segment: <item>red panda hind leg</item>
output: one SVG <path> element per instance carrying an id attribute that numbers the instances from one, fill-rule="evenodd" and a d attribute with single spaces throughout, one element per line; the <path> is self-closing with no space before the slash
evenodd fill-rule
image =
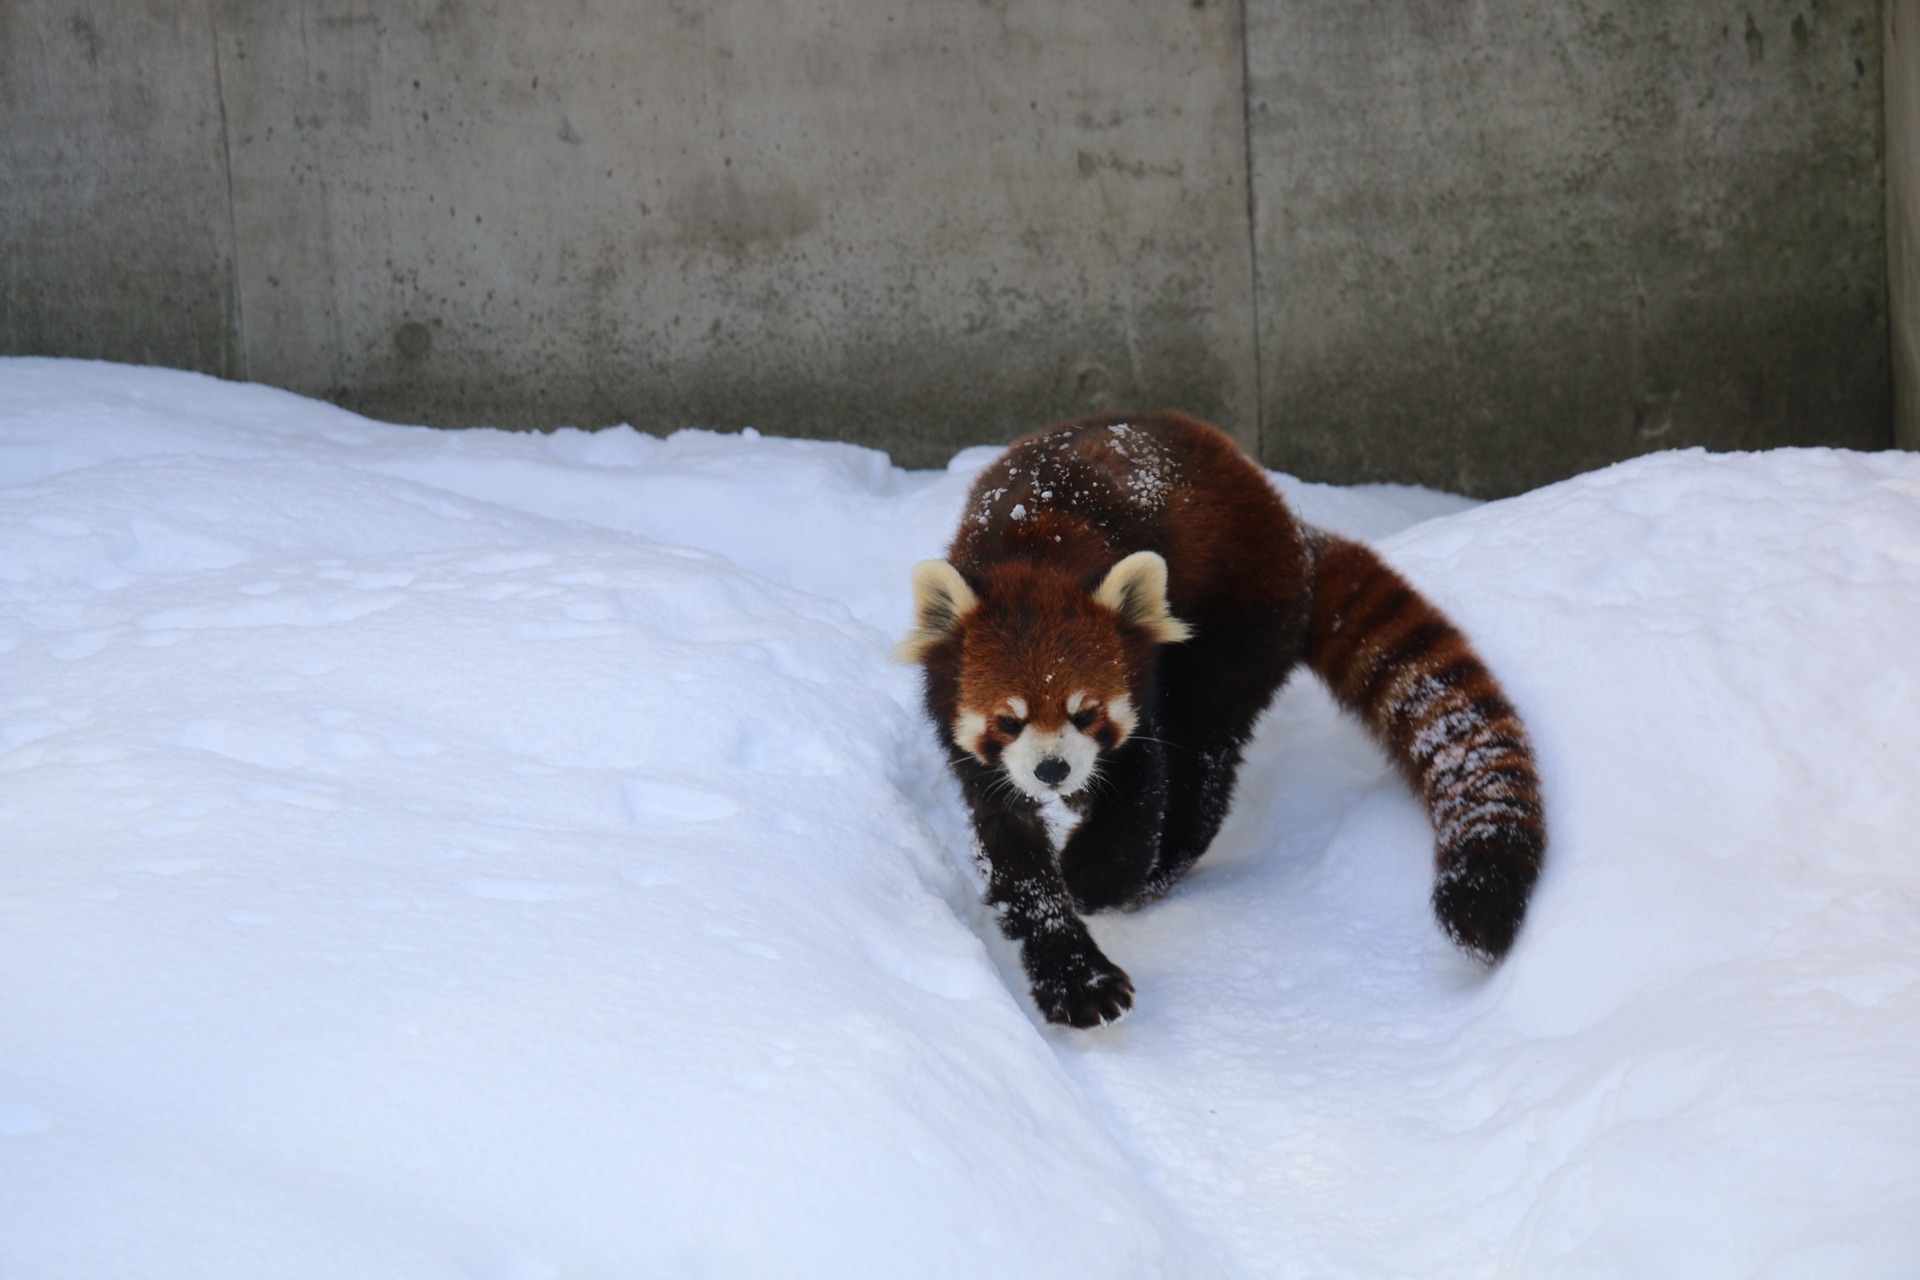
<path id="1" fill-rule="evenodd" d="M 1190 643 L 1163 652 L 1158 725 L 1167 749 L 1168 799 L 1157 864 L 1141 901 L 1156 899 L 1172 888 L 1209 849 L 1229 811 L 1244 750 L 1260 718 L 1298 661 L 1306 627 L 1306 599 L 1303 591 L 1297 599 L 1284 599 L 1234 617 L 1213 615 Z"/>

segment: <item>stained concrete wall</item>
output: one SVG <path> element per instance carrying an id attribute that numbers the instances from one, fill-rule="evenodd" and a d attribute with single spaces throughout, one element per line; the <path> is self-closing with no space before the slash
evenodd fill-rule
<path id="1" fill-rule="evenodd" d="M 1250 423 L 1254 400 L 1236 24 L 1226 9 L 1126 0 L 1098 5 L 926 4 L 891 9 L 843 0 L 754 0 L 717 4 L 485 3 L 368 7 L 353 0 L 321 0 L 301 6 L 224 5 L 215 21 L 228 116 L 246 372 L 381 416 L 438 423 L 712 425 L 884 443 L 909 463 L 933 464 L 963 445 L 1096 405 L 1162 400 Z"/>
<path id="2" fill-rule="evenodd" d="M 1920 0 L 1887 0 L 1885 9 L 1888 256 L 1895 403 L 1894 428 L 1899 447 L 1920 450 Z"/>
<path id="3" fill-rule="evenodd" d="M 442 424 L 756 427 L 876 443 L 913 466 L 1086 409 L 1170 404 L 1221 421 L 1272 463 L 1326 479 L 1406 479 L 1485 493 L 1512 491 L 1644 449 L 1678 444 L 1885 443 L 1889 432 L 1877 0 L 1537 6 L 1517 0 L 1244 0 L 1023 0 L 885 5 L 856 0 L 422 1 L 374 6 L 346 1 L 148 0 L 139 6 L 3 0 L 0 27 L 0 350 L 150 361 L 271 382 L 391 419 Z"/>
<path id="4" fill-rule="evenodd" d="M 167 365 L 236 377 L 244 372 L 236 314 L 237 292 L 220 95 L 211 27 L 201 4 L 162 4 L 94 10 L 28 0 L 0 0 L 0 353 L 78 356 Z"/>
<path id="5" fill-rule="evenodd" d="M 1333 0 L 1255 3 L 1249 35 L 1266 457 L 1303 474 L 1448 481 L 1467 491 L 1500 494 L 1656 447 L 1756 448 L 1795 440 L 1874 448 L 1888 443 L 1879 151 L 1880 55 L 1877 4 L 1858 2 L 1609 0 L 1573 5 L 1521 0 L 1414 0 L 1376 5 Z"/>

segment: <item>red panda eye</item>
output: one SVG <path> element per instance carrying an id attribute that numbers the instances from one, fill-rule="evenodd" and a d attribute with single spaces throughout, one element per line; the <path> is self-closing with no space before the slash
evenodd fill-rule
<path id="1" fill-rule="evenodd" d="M 1097 718 L 1097 709 L 1089 708 L 1074 714 L 1071 718 L 1071 722 L 1074 728 L 1081 730 L 1088 728 Z"/>
<path id="2" fill-rule="evenodd" d="M 1019 734 L 1023 726 L 1021 721 L 1009 716 L 1001 716 L 997 718 L 997 727 L 1004 733 L 1011 735 Z"/>

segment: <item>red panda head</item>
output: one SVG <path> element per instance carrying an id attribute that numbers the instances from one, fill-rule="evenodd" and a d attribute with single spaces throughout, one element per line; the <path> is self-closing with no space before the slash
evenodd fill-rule
<path id="1" fill-rule="evenodd" d="M 939 664 L 953 682 L 953 714 L 947 729 L 954 742 L 986 765 L 1001 767 L 1016 787 L 1035 800 L 1072 796 L 1095 779 L 1101 756 L 1118 748 L 1137 727 L 1137 697 L 1158 645 L 1186 640 L 1190 629 L 1171 614 L 1166 597 L 1167 565 L 1155 552 L 1137 552 L 1114 565 L 1091 592 L 1063 572 L 1017 560 L 1002 562 L 983 575 L 979 592 L 946 561 L 924 561 L 913 571 L 916 627 L 894 652 L 903 661 Z"/>

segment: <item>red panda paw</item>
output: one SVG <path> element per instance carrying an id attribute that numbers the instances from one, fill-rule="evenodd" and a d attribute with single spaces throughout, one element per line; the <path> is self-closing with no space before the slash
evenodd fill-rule
<path id="1" fill-rule="evenodd" d="M 1081 1028 L 1089 1028 L 1117 1021 L 1132 1005 L 1135 991 L 1128 975 L 1089 943 L 1084 950 L 1074 950 L 1057 957 L 1053 964 L 1029 965 L 1032 991 L 1036 1003 L 1049 1022 Z"/>
<path id="2" fill-rule="evenodd" d="M 1534 833 L 1522 830 L 1503 830 L 1472 837 L 1447 853 L 1432 894 L 1432 905 L 1444 929 L 1456 944 L 1490 965 L 1499 961 L 1509 950 L 1520 928 L 1541 860 L 1541 843 Z"/>

